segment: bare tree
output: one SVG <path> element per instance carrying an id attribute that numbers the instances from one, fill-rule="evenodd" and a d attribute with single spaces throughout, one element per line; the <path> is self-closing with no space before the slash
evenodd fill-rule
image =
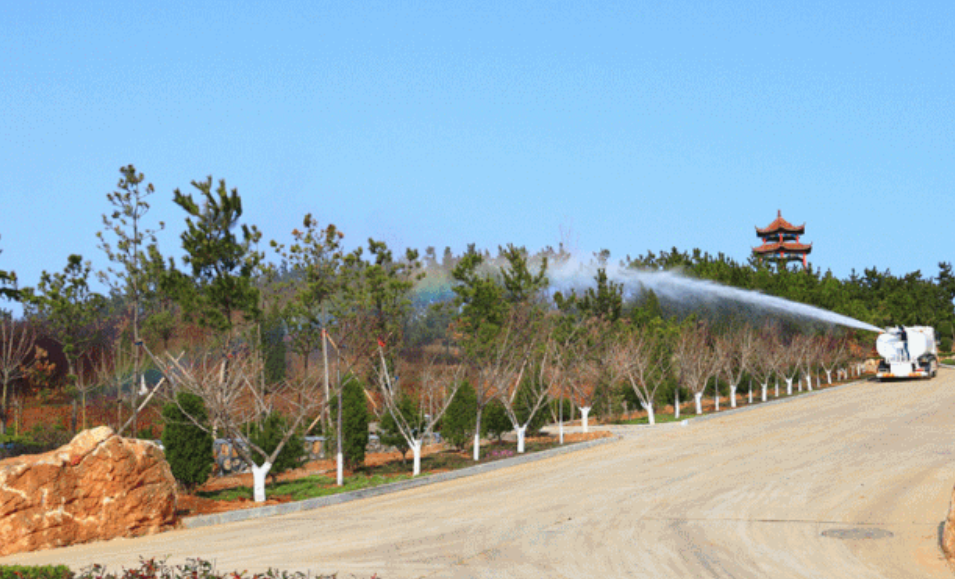
<path id="1" fill-rule="evenodd" d="M 677 338 L 675 346 L 675 354 L 677 374 L 681 385 L 693 394 L 697 415 L 702 414 L 702 397 L 706 386 L 709 380 L 718 370 L 714 353 L 710 343 L 710 335 L 705 323 L 684 324 Z"/>
<path id="2" fill-rule="evenodd" d="M 261 384 L 262 366 L 261 357 L 251 353 L 234 353 L 224 355 L 220 352 L 205 352 L 196 355 L 188 362 L 167 353 L 160 357 L 149 355 L 172 387 L 171 401 L 178 403 L 175 392 L 185 391 L 198 395 L 203 401 L 212 423 L 234 441 L 233 449 L 251 466 L 254 484 L 254 498 L 256 502 L 265 502 L 265 482 L 272 465 L 290 438 L 308 417 L 320 414 L 327 401 L 323 398 L 320 377 L 314 374 L 303 374 L 264 389 Z M 242 426 L 280 409 L 288 412 L 286 430 L 280 442 L 270 453 L 252 442 Z M 184 415 L 197 426 L 211 432 L 212 427 L 201 423 L 180 406 Z"/>
<path id="3" fill-rule="evenodd" d="M 756 333 L 749 324 L 729 330 L 715 339 L 715 354 L 722 373 L 730 387 L 730 401 L 732 409 L 736 407 L 736 392 L 744 374 L 753 369 L 752 368 L 757 346 Z"/>
<path id="4" fill-rule="evenodd" d="M 552 417 L 558 424 L 558 431 L 559 443 L 563 445 L 564 435 L 564 420 L 563 407 L 566 393 L 571 390 L 576 376 L 576 361 L 582 357 L 581 345 L 577 339 L 580 326 L 576 326 L 564 336 L 558 337 L 556 332 L 551 332 L 546 345 L 547 355 L 542 364 L 542 371 L 548 384 L 551 398 L 557 400 L 556 407 L 552 407 Z"/>
<path id="5" fill-rule="evenodd" d="M 122 340 L 117 340 L 109 354 L 105 351 L 101 351 L 94 367 L 94 383 L 106 391 L 115 391 L 117 404 L 117 429 L 122 423 L 122 403 L 124 387 L 129 387 L 133 390 L 140 387 L 136 382 L 137 376 L 143 376 L 137 370 L 137 363 L 129 347 L 124 349 Z"/>
<path id="6" fill-rule="evenodd" d="M 344 381 L 349 376 L 368 376 L 373 374 L 375 360 L 374 337 L 374 321 L 362 308 L 340 312 L 333 327 L 336 340 L 327 331 L 323 335 L 323 372 L 325 388 L 330 397 L 337 398 L 335 423 L 336 445 L 336 479 L 338 487 L 343 485 L 344 460 L 342 435 L 343 405 L 342 396 Z M 335 365 L 336 371 L 335 390 L 329 390 L 329 366 L 328 345 L 334 348 L 336 358 Z M 326 414 L 325 410 L 307 427 L 306 432 L 311 431 Z M 386 347 L 386 343 L 379 338 L 378 347 Z"/>
<path id="7" fill-rule="evenodd" d="M 813 370 L 817 370 L 821 363 L 821 359 L 823 355 L 823 351 L 827 345 L 823 337 L 814 335 L 807 335 L 805 339 L 805 343 L 803 351 L 802 364 L 805 371 L 805 377 L 807 384 L 808 391 L 813 391 L 812 378 Z"/>
<path id="8" fill-rule="evenodd" d="M 609 323 L 599 318 L 591 318 L 582 323 L 579 335 L 569 351 L 571 355 L 568 361 L 571 365 L 569 369 L 570 384 L 575 402 L 581 413 L 582 432 L 589 433 L 589 413 L 593 407 L 600 379 L 606 377 L 606 361 L 613 338 Z"/>
<path id="9" fill-rule="evenodd" d="M 413 455 L 413 476 L 420 475 L 421 453 L 423 434 L 431 431 L 444 414 L 461 385 L 460 375 L 463 370 L 463 365 L 457 365 L 453 370 L 441 372 L 436 370 L 433 357 L 430 361 L 421 376 L 423 389 L 428 393 L 419 392 L 417 414 L 424 414 L 422 404 L 437 399 L 438 406 L 430 412 L 420 425 L 412 423 L 402 410 L 400 402 L 402 395 L 410 395 L 401 391 L 389 371 L 383 348 L 378 347 L 379 363 L 377 370 L 379 391 L 384 402 L 384 412 L 390 413 L 401 435 L 411 448 Z"/>
<path id="10" fill-rule="evenodd" d="M 806 347 L 806 337 L 800 334 L 797 334 L 790 337 L 789 342 L 783 345 L 783 355 L 781 356 L 780 369 L 783 376 L 786 382 L 786 390 L 787 396 L 791 396 L 792 392 L 793 382 L 799 374 Z M 802 381 L 798 382 L 798 390 L 802 392 Z"/>
<path id="11" fill-rule="evenodd" d="M 483 410 L 491 400 L 500 397 L 501 392 L 509 390 L 515 382 L 519 384 L 528 363 L 528 334 L 530 329 L 527 324 L 527 320 L 514 307 L 508 315 L 506 324 L 495 338 L 487 343 L 480 357 L 471 358 L 471 366 L 475 376 L 475 390 L 477 402 L 473 455 L 475 461 L 480 460 L 480 435 Z"/>
<path id="12" fill-rule="evenodd" d="M 633 390 L 643 408 L 647 411 L 649 424 L 655 424 L 654 402 L 658 390 L 668 371 L 671 360 L 666 343 L 660 332 L 647 329 L 634 329 L 625 334 L 613 346 L 609 367 L 613 373 L 622 375 Z"/>
<path id="13" fill-rule="evenodd" d="M 0 434 L 6 434 L 6 428 L 8 420 L 9 398 L 13 383 L 24 378 L 28 370 L 27 360 L 35 345 L 35 332 L 28 323 L 18 323 L 9 312 L 0 311 L 0 383 L 2 383 L 2 397 L 0 401 Z"/>
<path id="14" fill-rule="evenodd" d="M 820 363 L 827 376 L 827 384 L 832 385 L 832 372 L 838 368 L 844 362 L 848 347 L 848 342 L 846 338 L 838 338 L 831 333 L 826 336 L 826 344 L 822 351 Z"/>
<path id="15" fill-rule="evenodd" d="M 545 377 L 548 352 L 546 348 L 539 352 L 541 359 L 532 364 L 531 359 L 539 343 L 539 337 L 550 333 L 547 324 L 535 324 L 532 320 L 524 318 L 521 322 L 525 327 L 520 340 L 514 347 L 514 356 L 521 358 L 521 364 L 512 364 L 504 369 L 508 374 L 499 376 L 496 396 L 503 406 L 506 414 L 514 427 L 517 437 L 517 450 L 519 454 L 525 452 L 525 436 L 527 428 L 547 399 L 549 390 Z M 520 402 L 528 411 L 522 422 L 518 415 Z M 535 371 L 528 382 L 523 382 L 529 367 L 533 367 Z M 527 388 L 522 390 L 523 384 L 527 384 Z M 523 395 L 524 399 L 519 401 L 518 397 Z"/>
<path id="16" fill-rule="evenodd" d="M 776 373 L 780 351 L 777 333 L 774 330 L 773 326 L 767 325 L 760 330 L 754 342 L 755 347 L 752 359 L 752 371 L 759 381 L 761 389 L 761 398 L 763 402 L 767 401 L 767 392 L 770 378 Z M 778 378 L 775 387 L 775 398 L 779 397 Z"/>

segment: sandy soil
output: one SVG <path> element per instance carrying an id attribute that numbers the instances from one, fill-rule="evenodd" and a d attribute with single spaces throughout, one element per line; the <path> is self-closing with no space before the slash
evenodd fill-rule
<path id="1" fill-rule="evenodd" d="M 955 472 L 952 418 L 955 414 L 955 372 L 943 369 L 937 378 L 928 382 L 862 383 L 707 418 L 650 427 L 612 427 L 623 439 L 603 446 L 477 476 L 292 515 L 65 548 L 0 559 L 0 563 L 64 563 L 76 568 L 98 561 L 115 568 L 135 565 L 140 556 L 168 556 L 174 564 L 197 555 L 216 560 L 219 569 L 295 569 L 369 577 L 375 572 L 381 577 L 688 577 L 953 578 L 937 546 L 940 525 L 946 515 Z"/>

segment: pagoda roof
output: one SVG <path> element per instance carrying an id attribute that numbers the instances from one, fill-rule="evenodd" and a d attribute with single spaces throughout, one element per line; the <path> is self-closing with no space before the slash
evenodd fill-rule
<path id="1" fill-rule="evenodd" d="M 812 244 L 805 244 L 794 242 L 774 242 L 762 244 L 758 247 L 753 248 L 753 252 L 759 254 L 767 254 L 776 253 L 781 251 L 789 253 L 803 253 L 807 254 L 811 253 L 812 248 Z"/>
<path id="2" fill-rule="evenodd" d="M 781 210 L 778 209 L 777 218 L 765 228 L 756 228 L 757 236 L 761 237 L 777 233 L 781 231 L 796 234 L 803 234 L 805 231 L 805 224 L 798 226 L 796 226 L 783 219 L 781 215 Z"/>

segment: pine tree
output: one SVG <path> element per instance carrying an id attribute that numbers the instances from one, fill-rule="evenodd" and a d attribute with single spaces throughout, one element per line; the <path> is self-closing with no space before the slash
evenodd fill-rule
<path id="1" fill-rule="evenodd" d="M 186 392 L 179 392 L 176 397 L 176 403 L 167 403 L 162 410 L 162 416 L 165 422 L 162 438 L 166 459 L 176 480 L 187 489 L 192 490 L 206 481 L 214 465 L 214 453 L 212 436 L 208 430 L 208 416 L 202 399 L 197 395 Z"/>
<path id="2" fill-rule="evenodd" d="M 475 390 L 468 381 L 464 381 L 452 400 L 441 422 L 441 436 L 456 449 L 462 449 L 473 437 L 476 419 L 476 410 L 477 402 Z"/>
<path id="3" fill-rule="evenodd" d="M 369 416 L 364 389 L 359 380 L 350 375 L 345 381 L 342 387 L 342 452 L 345 465 L 349 470 L 354 470 L 364 465 L 365 452 L 369 439 Z M 332 406 L 332 417 L 337 416 L 337 399 L 333 399 Z"/>

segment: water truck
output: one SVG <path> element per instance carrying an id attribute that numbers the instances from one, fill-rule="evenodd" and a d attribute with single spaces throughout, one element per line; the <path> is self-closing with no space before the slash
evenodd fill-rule
<path id="1" fill-rule="evenodd" d="M 904 378 L 930 378 L 935 376 L 938 368 L 937 349 L 934 328 L 925 326 L 910 326 L 908 327 L 894 327 L 886 328 L 885 332 L 879 335 L 876 341 L 876 349 L 881 357 L 876 376 L 881 380 Z"/>

